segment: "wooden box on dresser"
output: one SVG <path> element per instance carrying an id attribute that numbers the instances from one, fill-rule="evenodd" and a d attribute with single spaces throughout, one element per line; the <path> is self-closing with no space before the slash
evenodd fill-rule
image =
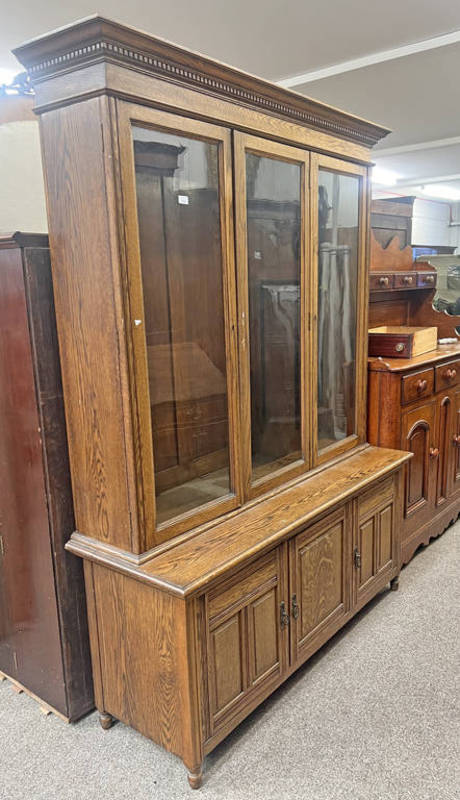
<path id="1" fill-rule="evenodd" d="M 433 308 L 437 278 L 436 269 L 429 263 L 412 261 L 412 247 L 400 248 L 399 234 L 383 249 L 372 235 L 371 252 L 369 328 L 384 323 L 399 326 L 436 326 L 439 339 L 447 338 L 454 342 L 412 358 L 386 357 L 369 358 L 368 423 L 368 438 L 372 444 L 388 447 L 400 447 L 414 454 L 405 469 L 404 514 L 401 535 L 402 562 L 407 563 L 421 544 L 427 545 L 430 539 L 441 534 L 460 514 L 460 345 L 456 331 L 460 323 L 460 317 L 437 311 Z"/>
<path id="2" fill-rule="evenodd" d="M 200 786 L 203 758 L 229 731 L 391 580 L 396 588 L 400 565 L 401 480 L 408 452 L 370 447 L 366 441 L 367 264 L 369 149 L 386 130 L 158 39 L 95 16 L 24 45 L 15 52 L 33 78 L 41 129 L 56 302 L 77 528 L 67 547 L 84 558 L 96 699 L 104 727 L 119 718 L 183 758 L 192 787 Z"/>
<path id="3" fill-rule="evenodd" d="M 0 672 L 68 720 L 76 720 L 92 709 L 94 704 L 83 572 L 79 560 L 63 549 L 74 528 L 72 498 L 48 243 L 46 234 L 17 233 L 0 236 L 0 543 Z"/>

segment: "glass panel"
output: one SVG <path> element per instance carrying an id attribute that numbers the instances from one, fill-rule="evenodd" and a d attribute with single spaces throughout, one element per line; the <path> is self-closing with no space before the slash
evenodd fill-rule
<path id="1" fill-rule="evenodd" d="M 355 433 L 356 429 L 355 412 L 356 341 L 357 311 L 357 293 L 359 246 L 359 212 L 360 178 L 319 169 L 318 221 L 319 230 L 318 299 L 318 450 L 322 449 Z"/>
<path id="2" fill-rule="evenodd" d="M 301 228 L 301 165 L 248 153 L 246 159 L 249 297 L 252 468 L 254 480 L 302 458 L 300 386 L 300 286 L 301 264 L 300 244 Z"/>
<path id="3" fill-rule="evenodd" d="M 177 135 L 136 127 L 133 131 L 149 381 L 154 453 L 157 518 L 159 523 L 230 493 L 228 414 L 219 197 L 218 145 Z"/>

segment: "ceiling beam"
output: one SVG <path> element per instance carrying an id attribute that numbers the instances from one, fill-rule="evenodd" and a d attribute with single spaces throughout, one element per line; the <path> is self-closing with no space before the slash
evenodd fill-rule
<path id="1" fill-rule="evenodd" d="M 435 149 L 452 146 L 460 145 L 460 136 L 453 137 L 435 140 L 421 142 L 403 145 L 387 148 L 377 148 L 373 151 L 376 158 L 396 155 L 409 152 L 413 152 L 423 150 Z"/>
<path id="2" fill-rule="evenodd" d="M 320 80 L 387 61 L 405 57 L 460 42 L 460 30 L 452 32 L 389 50 L 382 51 L 320 69 L 289 77 L 277 82 L 281 86 L 285 88 L 291 88 L 311 82 Z"/>

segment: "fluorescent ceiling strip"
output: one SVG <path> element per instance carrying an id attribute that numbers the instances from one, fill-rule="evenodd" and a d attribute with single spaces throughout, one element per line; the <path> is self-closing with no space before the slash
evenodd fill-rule
<path id="1" fill-rule="evenodd" d="M 375 148 L 373 152 L 376 158 L 401 154 L 408 152 L 412 152 L 424 150 L 435 149 L 458 145 L 460 144 L 460 136 L 459 136 L 435 140 L 403 145 L 387 148 Z"/>
<path id="2" fill-rule="evenodd" d="M 452 174 L 440 176 L 424 177 L 415 176 L 409 179 L 401 180 L 397 180 L 395 184 L 395 188 L 406 186 L 416 186 L 450 182 L 460 180 L 460 173 Z"/>
<path id="3" fill-rule="evenodd" d="M 355 59 L 339 63 L 325 68 L 286 78 L 277 82 L 281 87 L 290 88 L 330 77 L 347 72 L 367 67 L 372 65 L 413 55 L 421 52 L 439 48 L 460 42 L 460 30 L 452 32 L 389 50 L 382 51 Z"/>

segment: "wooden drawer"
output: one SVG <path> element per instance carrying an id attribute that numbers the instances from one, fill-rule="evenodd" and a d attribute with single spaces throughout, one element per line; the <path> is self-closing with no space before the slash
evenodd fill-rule
<path id="1" fill-rule="evenodd" d="M 408 272 L 394 275 L 394 288 L 401 289 L 406 289 L 417 288 L 417 272 Z"/>
<path id="2" fill-rule="evenodd" d="M 417 278 L 417 287 L 435 288 L 437 279 L 437 273 L 418 273 Z"/>
<path id="3" fill-rule="evenodd" d="M 360 520 L 365 518 L 375 509 L 390 502 L 394 499 L 395 491 L 394 477 L 393 476 L 380 483 L 376 486 L 371 488 L 360 497 L 358 501 L 359 517 Z"/>
<path id="4" fill-rule="evenodd" d="M 402 377 L 402 386 L 401 403 L 404 405 L 422 398 L 426 398 L 432 394 L 434 387 L 434 368 L 428 369 L 407 375 Z"/>
<path id="5" fill-rule="evenodd" d="M 435 367 L 435 391 L 437 392 L 458 384 L 460 380 L 460 360 L 452 361 Z"/>
<path id="6" fill-rule="evenodd" d="M 370 290 L 385 290 L 393 288 L 394 282 L 394 276 L 390 273 L 370 273 L 369 284 Z"/>

